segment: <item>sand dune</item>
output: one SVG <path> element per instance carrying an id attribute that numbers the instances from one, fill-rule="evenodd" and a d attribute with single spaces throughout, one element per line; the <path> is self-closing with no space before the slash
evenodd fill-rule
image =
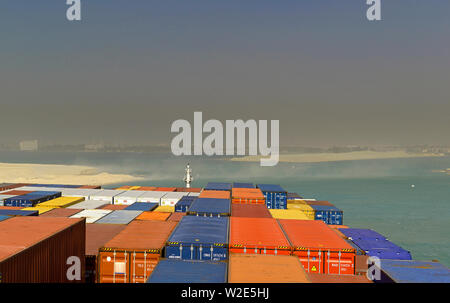
<path id="1" fill-rule="evenodd" d="M 336 153 L 316 153 L 294 154 L 290 154 L 280 155 L 279 162 L 308 163 L 325 162 L 342 161 L 359 160 L 380 159 L 403 158 L 430 157 L 443 156 L 443 154 L 435 154 L 413 153 L 408 153 L 404 151 L 381 152 L 365 151 L 357 151 L 359 152 Z M 259 156 L 246 156 L 244 157 L 236 157 L 231 159 L 231 161 L 259 162 L 261 157 Z"/>
<path id="2" fill-rule="evenodd" d="M 122 174 L 114 174 L 106 172 L 100 172 L 95 168 L 87 166 L 65 165 L 31 164 L 0 163 L 0 183 L 32 183 L 55 184 L 65 184 L 98 185 L 102 185 L 143 180 L 142 178 L 134 176 Z"/>

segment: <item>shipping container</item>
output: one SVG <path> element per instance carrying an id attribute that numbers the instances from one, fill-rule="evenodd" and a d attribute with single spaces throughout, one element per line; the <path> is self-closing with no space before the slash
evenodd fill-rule
<path id="1" fill-rule="evenodd" d="M 138 197 L 146 193 L 145 191 L 135 190 L 126 190 L 126 191 L 114 197 L 114 204 L 130 205 L 136 202 L 137 202 Z"/>
<path id="2" fill-rule="evenodd" d="M 161 199 L 164 195 L 168 193 L 169 192 L 158 191 L 146 191 L 146 192 L 137 198 L 137 202 L 149 202 L 161 204 Z"/>
<path id="3" fill-rule="evenodd" d="M 193 188 L 181 187 L 177 187 L 176 190 L 178 192 L 183 192 L 196 193 L 200 193 L 202 190 L 202 188 Z"/>
<path id="4" fill-rule="evenodd" d="M 234 254 L 230 254 L 228 279 L 229 283 L 309 283 L 308 277 L 297 257 L 292 256 L 278 255 L 266 255 Z"/>
<path id="5" fill-rule="evenodd" d="M 132 210 L 143 211 L 148 212 L 153 210 L 158 207 L 158 204 L 156 203 L 144 202 L 136 202 L 126 207 L 125 210 Z"/>
<path id="6" fill-rule="evenodd" d="M 299 257 L 306 271 L 310 273 L 320 273 L 344 275 L 355 275 L 355 258 L 356 252 L 354 248 L 338 235 L 322 221 L 302 220 L 279 220 L 280 225 L 293 247 L 293 254 Z"/>
<path id="7" fill-rule="evenodd" d="M 174 212 L 176 213 L 171 213 L 170 217 L 166 220 L 169 221 L 177 222 L 181 221 L 181 220 L 186 214 L 187 213 L 178 212 Z"/>
<path id="8" fill-rule="evenodd" d="M 369 229 L 346 228 L 345 228 L 344 230 L 339 229 L 339 231 L 345 235 L 348 238 L 352 240 L 353 239 L 357 240 L 358 239 L 365 240 L 369 239 L 382 240 L 387 240 L 387 238 L 381 234 L 373 230 Z"/>
<path id="9" fill-rule="evenodd" d="M 5 206 L 0 206 L 0 210 L 7 210 L 5 209 L 14 210 L 19 210 L 23 209 L 23 207 L 19 207 Z"/>
<path id="10" fill-rule="evenodd" d="M 228 259 L 228 237 L 229 221 L 228 217 L 215 217 L 209 218 L 193 216 L 184 216 L 181 220 L 167 241 L 167 245 L 165 251 L 165 257 L 171 259 L 198 260 L 206 260 L 219 261 Z"/>
<path id="11" fill-rule="evenodd" d="M 222 216 L 230 216 L 231 210 L 231 201 L 228 199 L 203 198 L 202 198 L 197 198 L 191 205 L 187 214 L 189 215 L 210 217 L 217 216 L 221 217 Z"/>
<path id="12" fill-rule="evenodd" d="M 132 221 L 142 213 L 142 211 L 122 210 L 115 210 L 117 211 L 113 211 L 95 222 L 99 224 L 128 224 Z"/>
<path id="13" fill-rule="evenodd" d="M 315 216 L 315 220 L 320 220 L 326 223 L 327 224 L 338 225 L 342 225 L 343 223 L 343 211 L 333 206 L 319 205 L 310 205 L 314 210 Z"/>
<path id="14" fill-rule="evenodd" d="M 108 204 L 104 206 L 103 206 L 97 209 L 112 210 L 123 210 L 129 206 L 127 205 L 118 205 Z"/>
<path id="15" fill-rule="evenodd" d="M 105 224 L 97 224 L 86 224 L 86 263 L 85 277 L 86 283 L 93 283 L 97 282 L 98 265 L 97 258 L 100 248 L 113 238 L 125 228 L 125 225 Z"/>
<path id="16" fill-rule="evenodd" d="M 376 240 L 370 239 L 366 240 L 356 239 L 351 241 L 364 251 L 367 255 L 380 258 L 381 259 L 406 260 L 413 260 L 410 252 L 397 245 L 393 243 L 388 240 Z"/>
<path id="17" fill-rule="evenodd" d="M 231 197 L 230 193 L 229 191 L 213 190 L 203 190 L 199 195 L 198 197 L 201 198 L 209 198 L 226 199 L 230 199 Z"/>
<path id="18" fill-rule="evenodd" d="M 91 200 L 90 197 L 91 196 L 96 195 L 104 190 L 100 189 L 65 189 L 63 190 L 62 191 L 62 196 L 78 197 L 82 197 L 86 200 Z M 106 201 L 105 203 L 112 203 L 107 201 Z"/>
<path id="19" fill-rule="evenodd" d="M 176 225 L 176 222 L 158 221 L 135 221 L 131 223 L 117 235 L 109 241 L 100 249 L 98 262 L 99 264 L 99 283 L 145 283 L 161 257 L 162 252 L 168 237 Z"/>
<path id="20" fill-rule="evenodd" d="M 11 218 L 11 216 L 0 215 L 0 222 L 5 220 Z"/>
<path id="21" fill-rule="evenodd" d="M 18 190 L 10 190 L 12 191 L 7 191 L 0 193 L 3 195 L 14 196 L 12 197 L 16 196 L 20 196 L 32 193 L 35 191 Z"/>
<path id="22" fill-rule="evenodd" d="M 38 215 L 41 215 L 54 209 L 55 208 L 47 207 L 39 207 L 39 203 L 37 206 L 33 207 L 22 208 L 22 210 L 27 211 L 38 211 Z"/>
<path id="23" fill-rule="evenodd" d="M 12 197 L 14 198 L 5 199 L 4 201 L 4 205 L 7 206 L 13 206 L 32 207 L 36 205 L 37 204 L 60 197 L 61 197 L 61 192 L 36 191 L 28 194 Z"/>
<path id="24" fill-rule="evenodd" d="M 369 266 L 368 262 L 370 257 L 371 256 L 365 255 L 359 255 L 357 254 L 355 258 L 355 274 L 358 275 L 362 275 L 366 276 Z"/>
<path id="25" fill-rule="evenodd" d="M 175 206 L 175 212 L 187 212 L 189 209 L 192 203 L 197 197 L 191 196 L 184 196 L 179 200 Z"/>
<path id="26" fill-rule="evenodd" d="M 4 200 L 9 198 L 13 198 L 15 196 L 7 195 L 0 195 L 0 206 L 3 206 L 4 204 L 3 200 L 4 202 Z"/>
<path id="27" fill-rule="evenodd" d="M 66 208 L 73 209 L 96 209 L 109 204 L 108 203 L 108 202 L 92 200 L 86 200 L 75 204 L 68 207 Z"/>
<path id="28" fill-rule="evenodd" d="M 199 197 L 200 193 L 201 192 L 190 192 L 186 194 L 189 196 L 192 197 Z"/>
<path id="29" fill-rule="evenodd" d="M 101 189 L 101 186 L 97 185 L 84 185 L 78 188 L 82 189 Z"/>
<path id="30" fill-rule="evenodd" d="M 282 187 L 278 185 L 266 184 L 257 184 L 256 187 L 258 188 L 262 191 L 265 198 L 267 207 L 270 209 L 286 209 L 287 207 L 287 191 L 282 188 Z"/>
<path id="31" fill-rule="evenodd" d="M 138 189 L 141 191 L 155 191 L 156 187 L 152 186 L 142 186 Z"/>
<path id="32" fill-rule="evenodd" d="M 240 204 L 232 204 L 231 207 L 231 216 L 236 217 L 240 217 L 261 218 L 272 218 L 272 216 L 269 211 L 266 205 L 262 205 Z"/>
<path id="33" fill-rule="evenodd" d="M 192 261 L 180 260 L 166 259 L 160 261 L 155 268 L 146 283 L 227 283 L 227 264 L 223 262 L 199 261 Z"/>
<path id="34" fill-rule="evenodd" d="M 170 192 L 175 192 L 176 190 L 176 188 L 174 187 L 157 187 L 153 190 L 157 191 Z"/>
<path id="35" fill-rule="evenodd" d="M 271 218 L 257 218 L 235 217 L 230 217 L 230 253 L 262 254 L 279 255 L 291 255 L 291 246 L 280 227 L 275 219 Z"/>
<path id="36" fill-rule="evenodd" d="M 302 204 L 297 203 L 293 204 L 288 204 L 287 208 L 288 210 L 292 209 L 296 209 L 301 211 L 306 215 L 309 220 L 314 220 L 315 218 L 315 213 L 314 209 L 310 206 L 306 204 Z"/>
<path id="37" fill-rule="evenodd" d="M 171 213 L 175 212 L 175 207 L 173 206 L 158 206 L 155 210 L 154 208 L 154 212 L 160 212 Z"/>
<path id="38" fill-rule="evenodd" d="M 70 217 L 82 211 L 81 209 L 77 209 L 61 208 L 57 208 L 53 209 L 40 215 L 40 216 L 45 217 Z"/>
<path id="39" fill-rule="evenodd" d="M 136 216 L 136 220 L 151 220 L 166 221 L 171 215 L 171 213 L 167 212 L 157 212 L 145 211 L 137 217 Z"/>
<path id="40" fill-rule="evenodd" d="M 231 183 L 225 183 L 213 182 L 209 182 L 204 188 L 204 190 L 220 190 L 231 191 L 232 187 Z"/>
<path id="41" fill-rule="evenodd" d="M 381 280 L 374 282 L 413 283 L 450 283 L 450 270 L 446 267 L 438 262 L 433 262 L 406 260 L 384 260 L 380 260 Z"/>
<path id="42" fill-rule="evenodd" d="M 311 273 L 307 273 L 308 277 L 312 284 L 313 283 L 373 283 L 364 275 L 341 275 L 323 274 Z"/>
<path id="43" fill-rule="evenodd" d="M 94 200 L 103 201 L 114 204 L 114 198 L 124 192 L 123 190 L 114 190 L 104 189 L 106 190 L 102 190 L 95 194 L 90 195 L 89 198 L 90 200 Z"/>
<path id="44" fill-rule="evenodd" d="M 84 197 L 60 197 L 55 199 L 54 199 L 35 205 L 38 207 L 61 208 L 65 208 L 80 202 L 84 201 Z"/>
<path id="45" fill-rule="evenodd" d="M 84 218 L 86 219 L 86 223 L 94 223 L 112 212 L 111 210 L 95 209 L 86 209 L 88 210 L 83 210 L 72 215 L 71 217 L 74 218 Z"/>
<path id="46" fill-rule="evenodd" d="M 232 203 L 235 204 L 265 204 L 265 198 L 261 190 L 258 188 L 249 189 L 245 188 L 233 188 L 232 191 Z"/>
<path id="47" fill-rule="evenodd" d="M 287 200 L 302 199 L 302 197 L 297 193 L 288 192 L 287 195 Z"/>
<path id="48" fill-rule="evenodd" d="M 305 220 L 310 220 L 309 217 L 304 214 L 301 210 L 295 209 L 269 209 L 270 213 L 273 218 L 278 219 L 286 219 Z"/>
<path id="49" fill-rule="evenodd" d="M 254 184 L 252 183 L 235 183 L 237 182 L 233 183 L 232 188 L 245 188 L 249 189 L 250 187 L 250 189 L 255 188 Z"/>
<path id="50" fill-rule="evenodd" d="M 185 193 L 177 192 L 170 192 L 166 194 L 161 198 L 160 206 L 175 206 L 178 201 L 184 196 L 185 196 Z"/>
<path id="51" fill-rule="evenodd" d="M 0 252 L 0 270 L 2 283 L 57 283 L 84 282 L 85 242 L 85 221 L 80 219 L 36 217 L 16 217 L 0 222 L 0 237 L 1 241 Z M 70 257 L 79 257 L 81 268 L 81 275 L 80 280 L 69 280 L 67 274 L 69 269 L 72 264 L 66 265 Z"/>
<path id="52" fill-rule="evenodd" d="M 39 212 L 36 210 L 22 210 L 4 209 L 0 209 L 0 215 L 13 216 L 13 217 L 20 216 L 38 216 Z"/>

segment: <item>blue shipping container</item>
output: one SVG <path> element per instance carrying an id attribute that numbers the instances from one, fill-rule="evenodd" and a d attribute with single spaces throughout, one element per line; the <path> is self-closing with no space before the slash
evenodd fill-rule
<path id="1" fill-rule="evenodd" d="M 169 238 L 165 250 L 165 257 L 171 259 L 198 260 L 203 260 L 219 261 L 228 259 L 228 241 L 229 217 L 212 217 L 184 216 Z"/>
<path id="2" fill-rule="evenodd" d="M 233 186 L 231 187 L 236 188 L 255 188 L 254 184 L 250 183 L 233 183 Z"/>
<path id="3" fill-rule="evenodd" d="M 154 269 L 146 283 L 227 283 L 227 264 L 224 262 L 198 261 L 188 261 L 169 259 L 161 260 Z"/>
<path id="4" fill-rule="evenodd" d="M 175 212 L 187 212 L 189 209 L 192 203 L 198 197 L 194 196 L 184 196 L 176 203 L 175 208 Z"/>
<path id="5" fill-rule="evenodd" d="M 0 215 L 0 222 L 10 218 L 10 216 L 4 215 Z"/>
<path id="6" fill-rule="evenodd" d="M 61 192 L 36 191 L 28 194 L 17 196 L 10 198 L 4 200 L 4 206 L 25 207 L 32 207 L 39 203 L 45 202 L 56 198 L 61 197 Z"/>
<path id="7" fill-rule="evenodd" d="M 406 260 L 411 260 L 412 258 L 410 252 L 391 242 L 387 240 L 379 240 L 369 239 L 365 240 L 357 239 L 353 239 L 352 242 L 354 243 L 363 250 L 364 250 L 367 255 L 377 257 L 381 259 Z"/>
<path id="8" fill-rule="evenodd" d="M 144 202 L 137 202 L 135 203 L 134 203 L 125 208 L 124 210 L 128 210 L 128 211 L 132 210 L 141 211 L 151 211 L 155 209 L 159 205 L 158 203 Z"/>
<path id="9" fill-rule="evenodd" d="M 191 205 L 188 212 L 188 215 L 205 216 L 209 217 L 218 216 L 230 216 L 231 210 L 231 199 L 203 198 L 197 198 Z"/>
<path id="10" fill-rule="evenodd" d="M 34 210 L 22 210 L 4 209 L 0 209 L 0 215 L 5 216 L 38 216 L 39 212 L 40 211 Z"/>
<path id="11" fill-rule="evenodd" d="M 318 205 L 309 205 L 314 209 L 315 213 L 315 220 L 320 220 L 326 223 L 326 224 L 335 225 L 342 225 L 343 223 L 343 211 L 334 206 Z"/>
<path id="12" fill-rule="evenodd" d="M 369 229 L 365 229 L 347 228 L 340 228 L 339 231 L 344 234 L 347 238 L 352 239 L 370 239 L 387 240 L 387 238 L 379 233 L 373 230 Z"/>
<path id="13" fill-rule="evenodd" d="M 438 262 L 430 262 L 407 260 L 380 260 L 380 265 L 382 274 L 382 278 L 381 282 L 410 283 L 450 283 L 450 270 L 446 267 Z"/>
<path id="14" fill-rule="evenodd" d="M 218 190 L 231 191 L 232 187 L 231 183 L 223 183 L 213 182 L 209 182 L 204 189 L 207 190 Z"/>
<path id="15" fill-rule="evenodd" d="M 257 188 L 261 189 L 266 200 L 266 202 L 267 208 L 272 209 L 287 209 L 287 191 L 282 188 L 282 187 L 278 185 L 266 184 L 256 184 Z"/>

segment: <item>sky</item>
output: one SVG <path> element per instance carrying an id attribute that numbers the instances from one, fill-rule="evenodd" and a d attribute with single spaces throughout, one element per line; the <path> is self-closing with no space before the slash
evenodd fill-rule
<path id="1" fill-rule="evenodd" d="M 0 143 L 12 143 L 27 139 L 37 139 L 46 144 L 94 143 L 158 145 L 169 144 L 174 135 L 170 133 L 171 123 L 179 118 L 193 122 L 194 111 L 202 111 L 204 119 L 233 120 L 241 119 L 280 120 L 280 145 L 320 146 L 343 145 L 383 145 L 450 144 L 450 1 L 382 0 L 382 21 L 369 23 L 366 18 L 367 5 L 364 0 L 270 1 L 266 0 L 226 1 L 197 0 L 163 1 L 139 0 L 82 0 L 82 21 L 67 22 L 65 0 L 28 1 L 24 0 L 1 0 L 0 7 Z"/>

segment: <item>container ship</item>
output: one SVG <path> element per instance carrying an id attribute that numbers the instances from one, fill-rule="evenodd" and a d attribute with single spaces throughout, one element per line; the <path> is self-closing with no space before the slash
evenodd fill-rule
<path id="1" fill-rule="evenodd" d="M 290 192 L 281 185 L 267 184 L 210 182 L 201 188 L 192 187 L 192 169 L 186 166 L 185 187 L 127 186 L 112 189 L 93 185 L 31 184 L 0 184 L 0 283 L 285 283 L 450 283 L 450 270 L 437 261 L 419 261 L 408 251 L 372 229 L 352 228 L 344 224 L 344 212 L 328 201 L 309 199 L 298 193 Z"/>

